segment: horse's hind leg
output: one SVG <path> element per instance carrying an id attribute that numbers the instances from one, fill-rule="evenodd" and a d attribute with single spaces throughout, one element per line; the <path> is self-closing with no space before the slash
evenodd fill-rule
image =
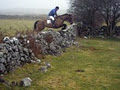
<path id="1" fill-rule="evenodd" d="M 61 31 L 62 30 L 63 30 L 67 28 L 67 26 L 68 25 L 64 24 L 63 23 Z"/>

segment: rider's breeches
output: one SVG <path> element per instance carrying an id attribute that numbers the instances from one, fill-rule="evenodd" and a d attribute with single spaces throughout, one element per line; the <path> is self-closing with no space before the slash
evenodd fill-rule
<path id="1" fill-rule="evenodd" d="M 52 19 L 53 22 L 55 20 L 53 16 L 49 16 L 49 19 Z"/>

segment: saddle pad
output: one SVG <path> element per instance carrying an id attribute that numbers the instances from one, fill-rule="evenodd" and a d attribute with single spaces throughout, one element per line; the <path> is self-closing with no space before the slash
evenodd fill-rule
<path id="1" fill-rule="evenodd" d="M 47 20 L 47 24 L 51 24 L 51 20 Z"/>

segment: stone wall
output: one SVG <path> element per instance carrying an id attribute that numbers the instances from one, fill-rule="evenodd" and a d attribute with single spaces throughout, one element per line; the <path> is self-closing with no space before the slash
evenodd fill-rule
<path id="1" fill-rule="evenodd" d="M 9 73 L 7 72 L 13 71 L 16 67 L 24 65 L 25 63 L 29 63 L 33 60 L 37 60 L 36 59 L 33 52 L 31 51 L 33 50 L 23 47 L 22 45 L 17 38 L 15 38 L 9 39 L 9 37 L 5 37 L 4 40 L 4 42 L 0 44 L 0 74 Z"/>
<path id="2" fill-rule="evenodd" d="M 11 38 L 7 37 L 4 38 L 3 43 L 0 44 L 0 74 L 4 74 L 12 71 L 16 68 L 25 64 L 26 63 L 36 62 L 40 60 L 36 58 L 34 53 L 41 54 L 59 55 L 61 55 L 62 52 L 66 50 L 65 49 L 74 44 L 77 44 L 77 42 L 75 42 L 75 40 L 77 36 L 77 29 L 75 24 L 72 25 L 67 28 L 67 29 L 56 32 L 52 30 L 45 31 L 38 33 L 40 34 L 32 35 L 19 35 L 19 34 L 15 37 Z"/>
<path id="3" fill-rule="evenodd" d="M 43 32 L 39 33 L 36 37 L 35 35 L 36 44 L 41 47 L 41 51 L 39 51 L 43 54 L 59 55 L 67 48 L 73 44 L 76 44 L 75 40 L 77 36 L 77 30 L 75 25 L 72 25 L 65 30 L 61 30 L 57 32 L 53 31 L 54 30 L 50 30 Z"/>

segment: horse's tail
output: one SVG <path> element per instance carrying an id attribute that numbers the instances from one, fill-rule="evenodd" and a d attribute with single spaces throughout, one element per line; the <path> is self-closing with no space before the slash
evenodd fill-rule
<path id="1" fill-rule="evenodd" d="M 37 25 L 36 25 L 39 21 L 38 19 L 34 24 L 34 29 L 38 28 L 37 27 Z"/>

